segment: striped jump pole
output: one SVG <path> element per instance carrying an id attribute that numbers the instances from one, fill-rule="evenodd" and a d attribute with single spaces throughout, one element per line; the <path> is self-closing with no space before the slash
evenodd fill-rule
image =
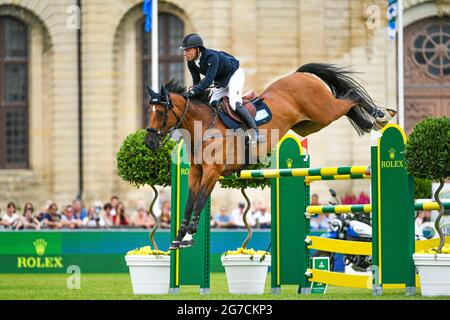
<path id="1" fill-rule="evenodd" d="M 350 180 L 365 179 L 369 179 L 371 178 L 370 174 L 364 174 L 366 173 L 362 174 L 346 174 L 342 175 L 326 176 L 309 176 L 305 177 L 305 183 L 309 184 L 310 183 L 315 181 L 336 180 Z"/>
<path id="2" fill-rule="evenodd" d="M 368 213 L 372 212 L 372 204 L 356 204 L 352 205 L 330 205 L 308 206 L 305 211 L 309 214 L 314 214 L 333 213 L 337 214 L 352 213 L 359 213 L 361 212 Z M 426 202 L 422 203 L 415 203 L 414 208 L 415 211 L 430 210 L 439 210 L 439 206 L 437 202 Z M 444 209 L 450 209 L 450 202 L 443 202 Z"/>
<path id="3" fill-rule="evenodd" d="M 415 203 L 414 207 L 415 211 L 421 211 L 426 210 L 424 211 L 433 210 L 439 210 L 439 204 L 436 202 L 425 202 L 423 203 Z M 450 209 L 450 202 L 443 202 L 444 209 Z"/>
<path id="4" fill-rule="evenodd" d="M 370 166 L 350 166 L 348 167 L 336 167 L 314 168 L 306 168 L 284 169 L 272 169 L 250 170 L 243 170 L 239 172 L 223 177 L 225 179 L 247 179 L 264 178 L 268 179 L 272 178 L 289 177 L 298 177 L 317 176 L 326 177 L 340 175 L 365 174 L 370 174 Z"/>
<path id="5" fill-rule="evenodd" d="M 371 204 L 357 204 L 355 205 L 330 205 L 312 206 L 308 206 L 305 211 L 309 214 L 314 214 L 333 213 L 337 214 L 352 213 L 358 213 L 360 212 L 369 213 L 373 210 Z"/>

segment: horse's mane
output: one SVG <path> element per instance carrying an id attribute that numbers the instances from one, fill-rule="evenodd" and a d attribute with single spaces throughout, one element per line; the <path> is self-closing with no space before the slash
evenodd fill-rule
<path id="1" fill-rule="evenodd" d="M 186 91 L 186 87 L 182 85 L 180 81 L 173 79 L 164 85 L 168 92 L 169 92 L 177 94 L 181 94 L 180 95 Z M 193 100 L 201 103 L 208 104 L 209 104 L 209 102 L 210 90 L 206 90 L 200 95 L 195 97 Z"/>

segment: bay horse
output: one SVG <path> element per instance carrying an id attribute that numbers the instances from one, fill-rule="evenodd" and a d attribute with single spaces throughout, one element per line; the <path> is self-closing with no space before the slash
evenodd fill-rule
<path id="1" fill-rule="evenodd" d="M 278 140 L 272 141 L 271 133 L 277 131 L 277 137 L 281 138 L 291 129 L 301 136 L 305 137 L 324 128 L 334 121 L 346 115 L 359 134 L 369 133 L 372 129 L 379 130 L 396 114 L 394 110 L 378 108 L 367 92 L 354 78 L 351 71 L 329 64 L 310 63 L 302 66 L 293 73 L 278 80 L 268 86 L 259 97 L 270 107 L 273 118 L 259 129 L 267 129 L 266 144 L 269 151 L 275 146 Z M 147 84 L 147 90 L 150 96 L 149 121 L 145 143 L 151 150 L 156 150 L 165 136 L 174 129 L 181 128 L 188 131 L 194 138 L 194 121 L 200 121 L 202 125 L 202 135 L 211 126 L 225 135 L 227 129 L 222 121 L 217 121 L 212 108 L 207 105 L 205 98 L 186 100 L 181 94 L 185 89 L 161 86 L 161 93 L 153 92 Z M 169 249 L 173 250 L 193 246 L 193 237 L 197 230 L 200 215 L 219 177 L 242 169 L 243 165 L 235 162 L 229 163 L 193 163 L 194 152 L 191 148 L 191 167 L 188 180 L 189 191 L 184 218 L 176 236 Z M 200 144 L 203 150 L 212 142 L 202 140 Z"/>

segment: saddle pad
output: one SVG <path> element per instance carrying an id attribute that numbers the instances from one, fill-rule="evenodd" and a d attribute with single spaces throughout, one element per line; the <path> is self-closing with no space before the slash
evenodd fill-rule
<path id="1" fill-rule="evenodd" d="M 258 127 L 264 124 L 269 122 L 272 118 L 272 114 L 270 109 L 265 102 L 258 99 L 259 100 L 252 101 L 255 107 L 257 112 L 255 118 L 255 122 Z M 222 110 L 219 114 L 220 118 L 228 129 L 238 129 L 242 128 L 242 125 L 234 120 L 224 112 Z"/>

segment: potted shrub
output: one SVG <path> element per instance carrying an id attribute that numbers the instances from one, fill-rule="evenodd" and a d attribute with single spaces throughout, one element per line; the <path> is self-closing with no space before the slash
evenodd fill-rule
<path id="1" fill-rule="evenodd" d="M 450 295 L 450 244 L 445 244 L 445 237 L 440 224 L 441 219 L 444 213 L 444 207 L 439 197 L 440 192 L 444 186 L 445 180 L 450 177 L 450 119 L 446 116 L 438 118 L 428 118 L 418 123 L 409 137 L 405 149 L 405 158 L 407 170 L 415 177 L 439 182 L 440 184 L 434 195 L 434 199 L 440 206 L 439 214 L 435 222 L 435 228 L 439 235 L 440 241 L 438 247 L 422 252 L 414 254 L 413 258 L 420 275 L 421 289 L 422 295 L 430 296 L 441 295 Z"/>
<path id="2" fill-rule="evenodd" d="M 152 250 L 150 246 L 146 246 L 133 250 L 129 251 L 125 257 L 126 263 L 129 268 L 133 291 L 134 294 L 169 294 L 170 278 L 170 253 L 158 250 Z"/>
<path id="3" fill-rule="evenodd" d="M 250 202 L 248 197 L 245 192 L 245 188 L 260 188 L 262 189 L 270 184 L 269 179 L 252 179 L 248 180 L 234 179 L 224 179 L 219 181 L 221 187 L 228 188 L 239 188 L 246 201 L 246 207 L 243 216 L 243 221 L 247 230 L 247 235 L 241 247 L 236 250 L 225 252 L 221 257 L 222 264 L 225 270 L 228 284 L 229 292 L 233 294 L 263 294 L 267 276 L 268 268 L 271 264 L 271 256 L 269 252 L 261 250 L 247 249 L 247 245 L 252 236 L 252 231 L 247 222 L 247 215 L 250 208 Z M 269 166 L 262 163 L 250 166 L 244 169 L 257 169 L 266 168 Z"/>
<path id="4" fill-rule="evenodd" d="M 161 294 L 168 293 L 170 284 L 170 256 L 168 252 L 160 251 L 154 239 L 154 235 L 158 227 L 158 221 L 153 211 L 153 206 L 156 201 L 158 196 L 158 192 L 155 186 L 165 187 L 170 185 L 170 178 L 171 152 L 176 143 L 169 137 L 165 138 L 160 148 L 154 152 L 145 146 L 144 141 L 146 134 L 145 129 L 140 129 L 135 132 L 127 136 L 116 155 L 118 167 L 118 175 L 125 181 L 139 188 L 145 185 L 149 185 L 154 192 L 152 201 L 149 208 L 149 212 L 155 222 L 155 226 L 152 230 L 149 236 L 153 249 L 149 246 L 134 250 L 128 252 L 125 258 L 128 268 L 129 267 L 133 290 L 134 294 Z"/>

